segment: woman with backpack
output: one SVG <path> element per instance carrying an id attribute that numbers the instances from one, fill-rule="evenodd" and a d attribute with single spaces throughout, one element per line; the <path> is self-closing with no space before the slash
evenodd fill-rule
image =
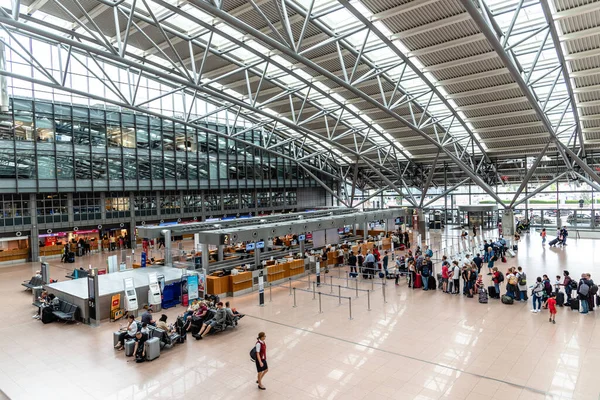
<path id="1" fill-rule="evenodd" d="M 549 278 L 546 274 L 544 274 L 542 279 L 544 288 L 542 299 L 544 303 L 545 304 L 550 295 L 553 291 L 552 285 Z M 544 306 L 544 310 L 548 307 Z"/>
<path id="2" fill-rule="evenodd" d="M 541 309 L 542 299 L 544 291 L 544 286 L 542 282 L 542 278 L 541 277 L 537 277 L 535 285 L 532 286 L 532 296 L 533 308 L 530 312 L 537 313 L 541 311 Z"/>

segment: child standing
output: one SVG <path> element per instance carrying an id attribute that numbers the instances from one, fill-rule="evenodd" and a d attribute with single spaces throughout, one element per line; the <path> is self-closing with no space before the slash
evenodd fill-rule
<path id="1" fill-rule="evenodd" d="M 552 293 L 546 302 L 546 304 L 549 310 L 550 314 L 549 322 L 555 324 L 555 316 L 557 312 L 556 309 L 556 304 L 555 293 Z"/>
<path id="2" fill-rule="evenodd" d="M 544 245 L 546 241 L 546 230 L 547 229 L 543 228 L 540 234 L 540 235 L 542 238 L 542 244 Z"/>
<path id="3" fill-rule="evenodd" d="M 561 283 L 561 278 L 558 274 L 556 277 L 556 279 L 554 285 L 554 290 L 555 294 L 558 294 L 560 289 Z"/>

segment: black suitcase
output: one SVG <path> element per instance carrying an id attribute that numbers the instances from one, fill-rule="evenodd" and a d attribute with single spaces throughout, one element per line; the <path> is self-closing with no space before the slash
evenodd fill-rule
<path id="1" fill-rule="evenodd" d="M 436 280 L 433 276 L 429 276 L 428 279 L 428 289 L 431 290 L 436 290 Z"/>
<path id="2" fill-rule="evenodd" d="M 518 245 L 514 244 L 516 245 L 513 245 L 512 249 L 514 250 L 512 251 L 518 251 Z"/>
<path id="3" fill-rule="evenodd" d="M 557 244 L 558 242 L 558 238 L 556 238 L 552 240 L 549 242 L 550 247 L 551 246 L 553 246 Z"/>
<path id="4" fill-rule="evenodd" d="M 498 298 L 499 296 L 496 290 L 495 286 L 488 286 L 488 289 L 487 289 L 489 297 L 494 298 Z"/>
<path id="5" fill-rule="evenodd" d="M 42 310 L 41 321 L 45 324 L 49 323 L 54 322 L 56 318 L 55 317 L 53 313 L 53 308 L 49 306 L 48 307 L 44 307 Z"/>
<path id="6" fill-rule="evenodd" d="M 563 307 L 564 305 L 565 298 L 565 294 L 561 292 L 558 292 L 556 296 L 556 302 L 558 306 Z"/>
<path id="7" fill-rule="evenodd" d="M 579 311 L 579 300 L 576 298 L 570 300 L 570 304 L 571 310 L 574 310 Z"/>
<path id="8" fill-rule="evenodd" d="M 75 253 L 73 252 L 69 252 L 67 255 L 66 263 L 75 263 Z"/>

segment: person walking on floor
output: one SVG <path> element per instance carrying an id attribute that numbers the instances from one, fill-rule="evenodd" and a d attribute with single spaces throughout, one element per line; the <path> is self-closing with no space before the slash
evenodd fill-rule
<path id="1" fill-rule="evenodd" d="M 540 234 L 540 235 L 542 238 L 542 245 L 545 245 L 546 241 L 546 235 L 547 237 L 546 230 L 547 229 L 543 228 Z"/>
<path id="2" fill-rule="evenodd" d="M 557 312 L 556 307 L 556 294 L 552 293 L 548 299 L 546 303 L 546 305 L 549 310 L 550 314 L 549 322 L 555 324 L 555 317 Z"/>
<path id="3" fill-rule="evenodd" d="M 473 236 L 476 237 L 477 235 L 477 226 L 474 224 L 472 228 L 473 232 Z"/>
<path id="4" fill-rule="evenodd" d="M 263 331 L 258 334 L 257 341 L 255 346 L 256 354 L 257 382 L 259 390 L 267 390 L 262 384 L 262 380 L 264 376 L 268 371 L 268 368 L 266 354 L 266 345 L 265 343 L 266 335 Z"/>

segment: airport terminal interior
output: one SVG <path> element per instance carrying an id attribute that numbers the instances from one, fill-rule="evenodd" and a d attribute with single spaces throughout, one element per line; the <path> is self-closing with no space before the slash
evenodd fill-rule
<path id="1" fill-rule="evenodd" d="M 600 335 L 599 311 L 600 249 L 600 0 L 0 0 L 0 302 L 5 319 L 0 329 L 0 400 L 273 399 L 428 399 L 599 400 Z"/>

